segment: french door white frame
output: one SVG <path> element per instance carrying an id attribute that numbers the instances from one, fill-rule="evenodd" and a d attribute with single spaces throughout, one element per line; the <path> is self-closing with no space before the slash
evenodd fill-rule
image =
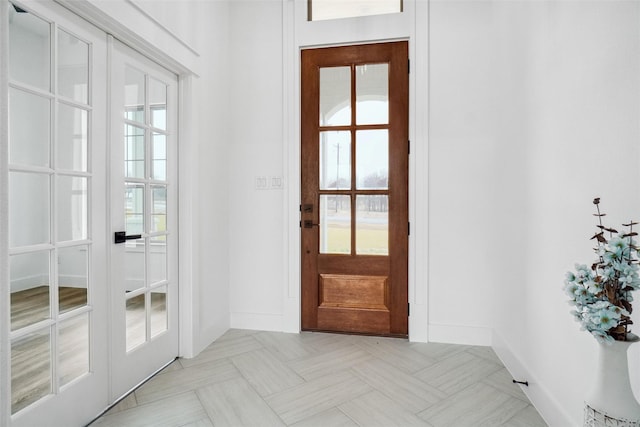
<path id="1" fill-rule="evenodd" d="M 193 269 L 196 242 L 193 237 L 198 229 L 197 215 L 191 207 L 198 193 L 198 186 L 197 147 L 189 138 L 193 121 L 192 116 L 195 107 L 191 97 L 194 74 L 194 60 L 198 55 L 196 51 L 186 45 L 183 54 L 173 55 L 167 54 L 166 46 L 155 46 L 145 42 L 133 28 L 124 28 L 121 22 L 102 13 L 88 1 L 70 2 L 54 0 L 107 33 L 116 36 L 138 51 L 142 51 L 155 61 L 179 76 L 178 107 L 180 117 L 178 135 L 180 142 L 179 177 L 182 187 L 179 196 L 179 264 L 183 268 L 179 269 L 180 291 L 179 300 L 180 310 L 180 356 L 191 357 L 202 345 L 193 334 L 198 328 L 199 309 L 197 288 L 192 287 L 197 278 L 197 271 Z M 8 26 L 0 24 L 0 294 L 9 295 L 8 202 L 8 74 Z M 4 396 L 8 396 L 11 388 L 9 327 L 10 321 L 10 302 L 5 298 L 0 298 L 0 394 L 4 397 L 0 401 L 0 425 L 11 426 L 11 403 Z M 0 0 L 0 22 L 8 22 L 8 0 Z M 180 41 L 175 37 L 170 44 L 179 47 Z M 170 38 L 174 36 L 168 32 L 164 35 Z"/>
<path id="2" fill-rule="evenodd" d="M 40 92 L 17 80 L 11 83 L 17 90 L 34 93 L 49 101 L 52 117 L 57 117 L 59 104 L 85 111 L 88 117 L 88 149 L 86 170 L 63 171 L 60 176 L 79 177 L 87 182 L 88 235 L 73 244 L 77 247 L 86 246 L 88 255 L 87 302 L 85 306 L 63 315 L 54 307 L 50 319 L 14 332 L 9 332 L 11 312 L 10 301 L 3 297 L 0 309 L 2 317 L 0 337 L 0 393 L 3 397 L 0 409 L 0 425 L 28 426 L 42 424 L 52 419 L 70 425 L 84 421 L 107 404 L 108 379 L 107 336 L 102 331 L 107 329 L 106 282 L 106 263 L 104 252 L 106 245 L 106 212 L 104 194 L 106 190 L 106 164 L 100 160 L 106 155 L 106 139 L 103 134 L 106 124 L 106 82 L 96 77 L 98 70 L 106 69 L 106 42 L 104 33 L 55 3 L 25 0 L 15 2 L 50 25 L 49 60 L 51 67 L 50 81 L 51 87 Z M 31 330 L 46 330 L 51 331 L 51 359 L 53 376 L 51 380 L 52 392 L 13 415 L 11 407 L 11 339 L 18 339 Z M 8 94 L 9 90 L 8 29 L 10 2 L 2 0 L 0 4 L 1 34 L 2 47 L 0 51 L 2 67 L 0 74 L 0 112 L 1 145 L 0 164 L 0 203 L 1 207 L 0 244 L 1 271 L 0 290 L 5 296 L 10 294 L 8 223 L 8 177 L 9 173 L 8 142 Z M 63 31 L 88 44 L 88 84 L 90 88 L 87 101 L 78 102 L 62 97 L 56 86 L 57 42 L 59 31 Z M 58 385 L 58 348 L 56 344 L 62 319 L 70 316 L 86 316 L 89 328 L 89 371 L 67 386 Z M 56 238 L 56 228 L 62 216 L 57 209 L 56 190 L 58 185 L 54 179 L 61 172 L 55 161 L 41 172 L 49 175 L 49 190 L 50 218 L 49 243 L 39 245 L 52 256 L 61 247 Z M 57 264 L 49 267 L 51 293 L 55 299 L 59 273 Z M 55 120 L 48 130 L 55 147 L 58 143 L 56 134 L 57 124 Z M 14 166 L 14 170 L 41 173 L 40 169 L 27 166 Z M 15 254 L 32 252 L 35 246 L 27 249 L 21 248 L 13 250 Z M 69 410 L 79 400 L 84 401 L 82 406 Z M 56 158 L 50 152 L 50 159 Z"/>
<path id="3" fill-rule="evenodd" d="M 8 32 L 8 25 L 0 25 L 0 295 L 9 295 L 10 291 L 9 278 L 8 231 L 8 114 L 8 94 L 9 90 L 8 79 Z M 9 336 L 10 314 L 10 301 L 6 298 L 0 298 L 0 395 L 9 397 L 11 388 L 10 367 L 10 347 Z M 0 425 L 8 426 L 10 422 L 11 405 L 10 399 L 4 398 L 0 400 Z M 0 23 L 8 22 L 8 2 L 0 0 Z"/>
<path id="4" fill-rule="evenodd" d="M 178 303 L 179 299 L 178 252 L 179 233 L 178 228 L 178 123 L 177 116 L 178 100 L 177 76 L 109 35 L 110 113 L 110 185 L 111 237 L 116 232 L 125 230 L 124 188 L 127 182 L 143 189 L 143 224 L 142 237 L 133 242 L 143 242 L 141 248 L 136 244 L 123 243 L 110 245 L 111 317 L 110 321 L 111 351 L 110 372 L 112 400 L 118 399 L 173 359 L 179 352 L 179 340 Z M 128 347 L 125 302 L 125 287 L 129 296 L 136 295 L 147 301 L 142 310 L 146 314 L 145 331 L 142 344 L 133 348 Z M 125 147 L 123 125 L 142 131 L 145 149 L 143 156 L 143 177 L 126 176 L 124 155 Z M 143 75 L 143 120 L 124 120 L 125 104 L 124 93 L 126 68 Z M 150 90 L 149 86 L 152 80 L 160 84 L 166 84 L 165 115 L 165 125 L 163 130 L 152 126 Z M 152 332 L 150 298 L 153 293 L 161 293 L 164 288 L 167 329 L 154 336 Z M 151 193 L 153 188 L 164 188 L 166 200 L 165 213 L 166 229 L 150 234 L 153 215 Z M 162 135 L 165 142 L 165 178 L 152 179 L 154 135 Z M 156 284 L 150 282 L 151 267 L 154 251 L 162 259 L 162 245 L 153 244 L 153 235 L 165 239 L 165 277 Z M 134 280 L 143 282 L 130 289 L 125 283 L 132 278 L 126 272 L 134 257 L 143 268 L 143 276 Z"/>

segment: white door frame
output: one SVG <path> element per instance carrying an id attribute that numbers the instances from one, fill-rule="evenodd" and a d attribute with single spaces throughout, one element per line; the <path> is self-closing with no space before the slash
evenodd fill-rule
<path id="1" fill-rule="evenodd" d="M 284 199 L 283 213 L 284 229 L 287 233 L 284 244 L 283 276 L 287 284 L 283 293 L 283 330 L 289 332 L 300 332 L 300 234 L 298 211 L 300 200 L 300 52 L 302 48 L 401 40 L 409 40 L 409 54 L 411 63 L 409 105 L 409 133 L 411 144 L 411 154 L 409 160 L 409 220 L 411 224 L 411 234 L 409 238 L 409 302 L 411 306 L 409 320 L 409 340 L 419 342 L 426 342 L 428 338 L 427 270 L 428 250 L 428 223 L 416 221 L 418 212 L 423 213 L 420 218 L 425 218 L 428 211 L 428 190 L 427 161 L 428 143 L 426 118 L 428 114 L 428 0 L 405 0 L 403 14 L 373 16 L 314 22 L 307 21 L 307 0 L 282 1 L 284 31 L 283 36 L 283 98 L 285 105 L 283 121 L 283 133 L 286 142 L 283 146 L 283 162 L 285 166 L 287 187 Z"/>
<path id="2" fill-rule="evenodd" d="M 74 319 L 86 314 L 90 320 L 90 366 L 88 374 L 78 378 L 68 387 L 59 387 L 53 377 L 54 392 L 59 388 L 60 392 L 44 397 L 13 416 L 11 414 L 11 399 L 3 398 L 0 408 L 0 425 L 30 425 L 41 424 L 43 415 L 65 424 L 75 424 L 92 416 L 107 404 L 108 359 L 106 354 L 107 338 L 103 331 L 107 330 L 106 281 L 106 262 L 102 253 L 106 247 L 106 213 L 104 195 L 106 187 L 106 169 L 103 160 L 107 144 L 104 134 L 106 109 L 106 80 L 101 80 L 95 76 L 106 69 L 106 47 L 105 34 L 94 26 L 88 25 L 78 16 L 54 3 L 24 0 L 16 2 L 23 8 L 33 10 L 33 14 L 53 23 L 91 46 L 88 65 L 90 90 L 87 102 L 64 101 L 55 87 L 50 89 L 52 111 L 62 104 L 88 111 L 89 123 L 88 169 L 69 171 L 62 174 L 86 179 L 88 183 L 88 235 L 74 243 L 87 247 L 89 276 L 87 304 L 68 314 Z M 0 72 L 0 126 L 1 130 L 0 167 L 0 203 L 2 211 L 0 230 L 0 261 L 3 267 L 0 283 L 0 291 L 6 295 L 10 294 L 8 232 L 8 137 L 8 93 L 9 89 L 8 62 L 8 25 L 1 25 L 0 33 L 2 68 Z M 7 298 L 2 298 L 0 309 L 2 317 L 0 332 L 0 393 L 5 397 L 11 395 L 11 334 L 9 330 L 11 309 Z M 1 0 L 0 5 L 0 19 L 6 24 L 9 18 L 9 1 Z M 86 404 L 74 411 L 65 410 L 90 392 L 92 400 L 86 399 Z M 50 320 L 55 332 L 66 315 L 59 314 Z M 50 284 L 55 293 L 55 277 L 60 275 L 55 265 L 49 269 L 52 280 Z M 53 227 L 50 231 L 52 251 L 64 246 L 55 241 L 55 232 Z M 50 203 L 56 207 L 55 194 L 49 194 Z M 52 358 L 54 369 L 59 358 L 56 353 Z M 61 170 L 58 168 L 49 172 L 53 178 Z M 53 39 L 51 51 L 55 53 L 58 47 Z M 54 121 L 50 132 L 58 127 Z M 53 54 L 49 63 L 55 64 Z M 54 219 L 59 218 L 57 213 L 52 213 Z M 16 82 L 16 87 L 21 87 L 20 82 Z M 52 343 L 57 338 L 53 334 Z"/>
<path id="3" fill-rule="evenodd" d="M 109 37 L 110 102 L 111 124 L 109 167 L 110 174 L 110 214 L 111 233 L 125 230 L 124 183 L 129 181 L 143 188 L 143 216 L 142 245 L 110 242 L 111 303 L 110 322 L 112 342 L 110 346 L 111 358 L 110 364 L 111 394 L 112 400 L 120 398 L 169 362 L 179 354 L 179 341 L 178 296 L 179 286 L 177 261 L 179 237 L 178 228 L 178 175 L 177 170 L 178 140 L 177 129 L 178 87 L 177 76 L 126 45 Z M 142 308 L 146 315 L 142 344 L 133 349 L 127 348 L 126 338 L 127 332 L 125 302 L 125 287 L 129 296 L 139 294 L 149 305 L 151 294 L 165 291 L 166 298 L 167 329 L 154 336 L 149 307 Z M 126 122 L 143 132 L 145 144 L 144 165 L 146 170 L 140 178 L 126 176 L 124 165 L 124 138 L 122 128 Z M 123 121 L 124 101 L 125 69 L 132 69 L 141 73 L 147 84 L 143 91 L 146 97 L 143 101 L 145 119 Z M 164 130 L 153 128 L 150 114 L 149 83 L 153 80 L 167 85 Z M 165 187 L 166 206 L 165 210 L 166 228 L 158 233 L 147 235 L 152 229 L 152 212 L 151 187 Z M 164 179 L 151 179 L 153 159 L 151 146 L 155 146 L 151 136 L 158 133 L 165 136 L 166 170 Z M 155 234 L 166 238 L 164 264 L 166 274 L 151 283 L 149 276 L 152 270 L 154 247 L 162 249 L 162 245 L 152 245 L 152 238 Z M 133 279 L 130 287 L 125 284 L 132 278 L 126 272 L 128 265 L 126 256 L 137 258 L 135 264 L 143 267 L 147 274 Z"/>

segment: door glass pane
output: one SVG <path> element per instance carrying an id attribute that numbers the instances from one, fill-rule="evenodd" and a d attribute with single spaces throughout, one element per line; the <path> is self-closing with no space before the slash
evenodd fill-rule
<path id="1" fill-rule="evenodd" d="M 58 103 L 57 143 L 56 156 L 56 165 L 58 169 L 78 171 L 86 172 L 88 161 L 88 112 L 82 109 L 69 106 L 62 103 Z"/>
<path id="2" fill-rule="evenodd" d="M 13 414 L 51 393 L 52 388 L 51 371 L 51 351 L 50 328 L 38 331 L 12 341 L 11 346 L 11 413 Z"/>
<path id="3" fill-rule="evenodd" d="M 131 298 L 126 299 L 126 349 L 128 352 L 146 341 L 146 322 L 145 299 L 145 295 L 144 293 Z"/>
<path id="4" fill-rule="evenodd" d="M 149 98 L 151 118 L 151 125 L 156 128 L 166 130 L 166 114 L 167 92 L 167 86 L 163 83 L 155 79 L 151 78 L 149 80 Z"/>
<path id="5" fill-rule="evenodd" d="M 330 131 L 326 132 L 320 132 L 320 152 L 319 156 L 320 162 L 319 167 L 320 171 L 320 189 L 324 190 L 351 189 L 351 133 L 348 131 Z"/>
<path id="6" fill-rule="evenodd" d="M 357 189 L 388 189 L 389 164 L 388 143 L 388 130 L 366 130 L 366 131 L 356 131 L 356 179 Z"/>
<path id="7" fill-rule="evenodd" d="M 63 176 L 58 177 L 57 197 L 58 201 L 57 205 L 58 213 L 57 219 L 58 223 L 58 241 L 81 240 L 87 239 L 88 219 L 88 201 L 87 178 L 83 177 Z"/>
<path id="8" fill-rule="evenodd" d="M 154 285 L 152 284 L 167 280 L 167 253 L 166 236 L 157 236 L 151 240 L 149 267 L 149 284 Z"/>
<path id="9" fill-rule="evenodd" d="M 320 195 L 320 202 L 319 230 L 320 234 L 320 253 L 327 254 L 351 254 L 351 205 L 350 196 L 346 195 Z"/>
<path id="10" fill-rule="evenodd" d="M 89 314 L 86 313 L 61 322 L 58 336 L 59 350 L 59 368 L 58 372 L 61 387 L 65 385 L 89 372 Z"/>
<path id="11" fill-rule="evenodd" d="M 10 4 L 9 9 L 9 65 L 10 79 L 48 91 L 50 90 L 50 24 L 21 8 Z"/>
<path id="12" fill-rule="evenodd" d="M 46 174 L 15 172 L 10 172 L 9 189 L 9 245 L 13 247 L 46 243 L 50 243 L 50 177 Z"/>
<path id="13" fill-rule="evenodd" d="M 84 245 L 58 249 L 58 274 L 59 308 L 60 313 L 64 313 L 87 305 L 88 271 L 88 247 Z"/>
<path id="14" fill-rule="evenodd" d="M 58 30 L 58 93 L 63 96 L 88 105 L 88 87 L 89 65 L 89 48 L 88 44 L 62 30 Z"/>
<path id="15" fill-rule="evenodd" d="M 166 206 L 167 198 L 167 186 L 152 186 L 152 217 L 151 232 L 159 232 L 166 231 L 167 204 Z"/>
<path id="16" fill-rule="evenodd" d="M 356 67 L 356 124 L 360 125 L 367 124 L 388 124 L 389 118 L 389 95 L 388 91 L 389 81 L 388 64 L 364 64 Z"/>
<path id="17" fill-rule="evenodd" d="M 125 228 L 126 234 L 142 234 L 144 231 L 144 184 L 126 184 L 125 189 Z"/>
<path id="18" fill-rule="evenodd" d="M 402 0 L 309 0 L 309 7 L 308 20 L 313 21 L 365 16 L 385 14 L 402 12 Z"/>
<path id="19" fill-rule="evenodd" d="M 11 296 L 11 327 L 12 331 L 37 323 L 50 317 L 50 251 L 45 251 L 10 256 L 9 260 Z"/>
<path id="20" fill-rule="evenodd" d="M 125 72 L 125 95 L 124 99 L 125 103 L 124 110 L 124 115 L 125 119 L 145 124 L 145 74 L 131 67 L 126 67 Z"/>
<path id="21" fill-rule="evenodd" d="M 124 243 L 125 249 L 124 272 L 125 270 L 125 289 L 127 293 L 145 287 L 145 268 L 146 264 L 145 259 L 145 238 L 141 239 L 133 240 L 129 240 Z"/>
<path id="22" fill-rule="evenodd" d="M 325 67 L 320 69 L 320 126 L 328 126 L 351 125 L 351 74 L 350 67 Z"/>
<path id="23" fill-rule="evenodd" d="M 358 195 L 356 199 L 356 254 L 361 255 L 388 255 L 389 251 L 388 242 L 388 196 L 384 195 Z"/>
<path id="24" fill-rule="evenodd" d="M 136 126 L 125 124 L 124 127 L 125 151 L 125 176 L 135 178 L 145 178 L 145 133 L 144 129 Z"/>
<path id="25" fill-rule="evenodd" d="M 153 134 L 152 154 L 153 158 L 152 167 L 152 179 L 157 180 L 166 180 L 166 135 L 158 133 Z"/>
<path id="26" fill-rule="evenodd" d="M 24 165 L 50 167 L 50 140 L 49 136 L 50 126 L 50 100 L 18 89 L 9 88 L 9 143 L 10 163 Z"/>
<path id="27" fill-rule="evenodd" d="M 167 330 L 168 319 L 167 316 L 167 286 L 162 286 L 151 291 L 150 295 L 151 301 L 151 338 Z"/>

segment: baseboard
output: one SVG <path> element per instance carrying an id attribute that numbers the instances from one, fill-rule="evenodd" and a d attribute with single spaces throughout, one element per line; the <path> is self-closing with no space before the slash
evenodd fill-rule
<path id="1" fill-rule="evenodd" d="M 550 427 L 558 427 L 575 426 L 581 424 L 581 420 L 572 420 L 572 417 L 560 406 L 541 382 L 540 383 L 527 367 L 513 352 L 510 347 L 498 332 L 493 331 L 492 338 L 492 346 L 497 355 L 510 373 L 514 379 L 519 379 L 528 381 L 529 386 L 522 386 L 522 390 Z"/>
<path id="2" fill-rule="evenodd" d="M 49 279 L 48 275 L 35 274 L 37 275 L 27 276 L 11 280 L 10 285 L 10 290 L 12 293 L 26 290 L 34 288 L 41 286 L 48 286 Z"/>
<path id="3" fill-rule="evenodd" d="M 284 331 L 283 326 L 283 319 L 281 314 L 245 313 L 233 312 L 230 315 L 230 328 L 235 329 L 244 329 L 265 331 L 276 332 L 280 332 Z"/>
<path id="4" fill-rule="evenodd" d="M 492 346 L 492 329 L 485 327 L 480 327 L 456 325 L 449 325 L 429 323 L 428 328 L 428 342 L 469 345 L 488 346 Z"/>

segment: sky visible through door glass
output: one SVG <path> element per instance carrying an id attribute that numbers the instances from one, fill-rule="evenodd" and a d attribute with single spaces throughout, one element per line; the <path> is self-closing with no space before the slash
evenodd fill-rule
<path id="1" fill-rule="evenodd" d="M 358 150 L 358 163 L 362 166 L 361 173 L 363 177 L 377 173 L 383 175 L 388 175 L 388 155 L 387 151 L 383 152 L 376 150 Z M 380 112 L 386 107 L 387 103 L 382 101 L 367 101 L 358 103 L 358 108 L 366 111 L 366 115 L 372 119 L 380 123 L 384 123 L 388 120 L 386 115 L 382 116 Z M 350 158 L 343 156 L 339 164 L 336 162 L 328 161 L 326 165 L 326 172 L 328 177 L 341 176 L 349 176 Z M 350 109 L 346 107 L 333 114 L 327 121 L 329 127 L 334 122 L 341 123 L 350 122 L 350 117 L 344 117 L 351 114 Z M 336 158 L 335 154 L 328 153 L 330 158 Z M 331 150 L 336 151 L 340 147 L 330 147 Z M 382 135 L 378 135 L 375 142 L 379 140 Z"/>

